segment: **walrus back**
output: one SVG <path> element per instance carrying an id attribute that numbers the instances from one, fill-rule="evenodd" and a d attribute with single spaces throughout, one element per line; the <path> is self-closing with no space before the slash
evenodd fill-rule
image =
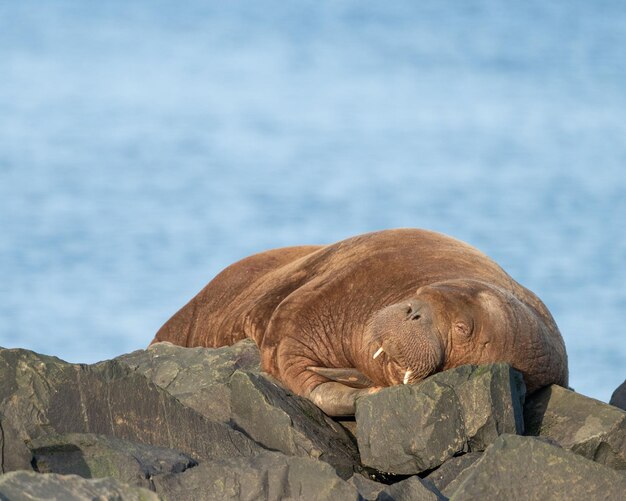
<path id="1" fill-rule="evenodd" d="M 244 325 L 237 325 L 245 320 L 234 305 L 241 304 L 240 298 L 248 294 L 264 276 L 298 259 L 318 250 L 321 246 L 297 246 L 274 249 L 247 257 L 229 266 L 220 273 L 160 328 L 151 344 L 163 341 L 167 341 L 177 345 L 190 347 L 195 346 L 218 347 L 232 344 L 246 337 Z"/>

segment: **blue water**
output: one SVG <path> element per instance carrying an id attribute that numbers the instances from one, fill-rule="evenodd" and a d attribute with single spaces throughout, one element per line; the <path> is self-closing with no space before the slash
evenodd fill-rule
<path id="1" fill-rule="evenodd" d="M 289 2 L 275 1 L 220 2 L 0 0 L 0 346 L 28 348 L 76 362 L 93 362 L 146 346 L 160 325 L 227 264 L 254 252 L 284 245 L 331 242 L 366 231 L 400 226 L 423 227 L 451 234 L 482 249 L 545 301 L 560 325 L 570 356 L 571 386 L 604 401 L 626 375 L 626 2 L 578 1 Z"/>

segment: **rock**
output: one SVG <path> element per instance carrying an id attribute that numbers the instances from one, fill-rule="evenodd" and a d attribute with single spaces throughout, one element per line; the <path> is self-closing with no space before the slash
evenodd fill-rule
<path id="1" fill-rule="evenodd" d="M 526 401 L 525 412 L 526 425 L 528 434 L 547 438 L 553 440 L 561 446 L 587 458 L 615 469 L 626 470 L 626 412 L 613 406 L 582 395 L 556 385 L 552 385 L 536 392 Z"/>
<path id="2" fill-rule="evenodd" d="M 101 479 L 85 479 L 76 475 L 43 474 L 23 471 L 17 471 L 0 476 L 0 500 L 23 501 L 38 499 L 73 501 L 82 501 L 89 499 L 124 501 L 158 501 L 158 497 L 155 493 L 142 488 L 129 486 L 111 478 Z"/>
<path id="3" fill-rule="evenodd" d="M 160 476 L 154 479 L 156 492 L 162 499 L 179 501 L 205 499 L 233 500 L 265 500 L 302 499 L 314 501 L 331 500 L 358 500 L 358 493 L 355 487 L 338 476 L 329 464 L 309 458 L 286 456 L 280 453 L 268 451 L 254 457 L 224 459 L 207 461 L 183 473 Z"/>
<path id="4" fill-rule="evenodd" d="M 0 412 L 0 474 L 18 470 L 32 470 L 31 463 L 32 456 L 30 451 L 21 437 L 18 431 L 13 425 L 10 419 L 6 419 Z"/>
<path id="5" fill-rule="evenodd" d="M 623 410 L 626 410 L 626 379 L 621 385 L 616 388 L 611 397 L 609 404 L 617 407 Z"/>
<path id="6" fill-rule="evenodd" d="M 198 458 L 212 458 L 226 456 L 248 456 L 258 453 L 262 448 L 239 432 L 220 422 L 212 421 L 182 404 L 168 393 L 150 382 L 142 375 L 115 361 L 104 362 L 90 366 L 69 364 L 53 357 L 42 356 L 26 350 L 1 350 L 0 355 L 0 407 L 5 418 L 11 422 L 21 440 L 26 441 L 54 433 L 97 433 L 151 445 L 180 449 Z"/>
<path id="7" fill-rule="evenodd" d="M 361 469 L 357 447 L 343 427 L 327 416 L 311 402 L 291 393 L 266 374 L 258 372 L 248 372 L 236 371 L 231 379 L 233 423 L 258 443 L 271 450 L 276 450 L 288 455 L 308 457 L 322 460 L 332 465 L 340 476 L 345 479 Z"/>
<path id="8" fill-rule="evenodd" d="M 477 366 L 464 366 L 452 371 L 446 371 L 433 376 L 444 384 L 450 384 L 454 389 L 461 405 L 464 425 L 470 451 L 483 451 L 499 436 L 504 433 L 523 434 L 524 430 L 523 407 L 526 393 L 522 375 L 505 363 L 489 365 Z"/>
<path id="9" fill-rule="evenodd" d="M 388 485 L 381 483 L 375 481 L 360 474 L 354 474 L 348 481 L 348 483 L 352 484 L 357 490 L 362 499 L 366 501 L 376 501 L 379 495 Z"/>
<path id="10" fill-rule="evenodd" d="M 383 389 L 377 393 L 358 399 L 356 407 L 357 441 L 363 464 L 385 472 L 397 474 L 416 474 L 432 469 L 458 454 L 470 450 L 482 450 L 501 433 L 523 433 L 523 416 L 522 409 L 525 390 L 520 374 L 504 363 L 485 366 L 465 366 L 438 373 L 415 385 L 402 385 Z"/>
<path id="11" fill-rule="evenodd" d="M 415 474 L 436 467 L 451 457 L 467 448 L 460 408 L 456 395 L 450 387 L 431 382 L 420 386 L 407 385 L 387 388 L 371 396 L 360 398 L 356 404 L 357 438 L 362 464 L 384 472 L 396 474 Z"/>
<path id="12" fill-rule="evenodd" d="M 366 501 L 411 501 L 415 500 L 434 501 L 441 499 L 445 499 L 439 491 L 429 482 L 421 480 L 418 476 L 413 476 L 390 485 L 379 483 L 358 474 L 350 478 L 348 482 L 356 487 L 362 499 Z"/>
<path id="13" fill-rule="evenodd" d="M 438 468 L 427 475 L 424 479 L 431 481 L 434 486 L 441 492 L 464 471 L 478 460 L 482 456 L 482 452 L 469 452 L 469 453 L 454 457 L 445 462 Z"/>
<path id="14" fill-rule="evenodd" d="M 50 400 L 57 387 L 68 380 L 68 373 L 71 366 L 57 358 L 38 354 L 26 350 L 16 349 L 0 349 L 0 356 L 0 408 L 4 427 L 9 423 L 20 441 L 24 444 L 28 439 L 41 435 L 49 426 L 47 415 Z"/>
<path id="15" fill-rule="evenodd" d="M 447 499 L 429 482 L 423 480 L 416 476 L 413 476 L 389 486 L 381 492 L 376 500 L 380 501 L 434 501 Z"/>
<path id="16" fill-rule="evenodd" d="M 229 379 L 235 370 L 258 370 L 260 362 L 259 350 L 253 340 L 247 339 L 233 345 L 219 348 L 187 348 L 174 345 L 168 342 L 163 342 L 152 345 L 146 350 L 140 350 L 115 358 L 121 363 L 127 365 L 170 393 L 183 403 L 213 420 L 229 423 L 231 415 L 230 403 L 231 397 Z"/>
<path id="17" fill-rule="evenodd" d="M 204 348 L 185 348 L 166 343 L 158 343 L 142 350 L 118 357 L 117 361 L 144 375 L 184 403 L 206 416 L 226 423 L 233 422 L 251 438 L 266 447 L 290 455 L 299 455 L 319 458 L 331 464 L 347 479 L 360 466 L 356 445 L 342 427 L 326 416 L 309 401 L 293 395 L 270 377 L 259 372 L 259 352 L 253 340 L 244 340 L 232 346 L 214 349 Z"/>
<path id="18" fill-rule="evenodd" d="M 444 487 L 442 487 L 441 491 L 444 496 L 448 498 L 457 491 L 460 485 L 472 474 L 474 466 L 478 462 L 476 462 L 471 465 L 465 469 L 461 471 L 457 477 Z"/>
<path id="19" fill-rule="evenodd" d="M 88 434 L 47 435 L 34 440 L 29 444 L 32 450 L 34 467 L 40 473 L 74 474 L 86 478 L 99 478 L 110 477 L 130 485 L 151 488 L 151 479 L 156 476 L 168 473 L 179 473 L 198 464 L 190 456 L 175 450 L 141 444 L 102 435 Z"/>
<path id="20" fill-rule="evenodd" d="M 514 435 L 501 435 L 485 452 L 482 458 L 468 468 L 444 490 L 443 494 L 450 497 L 451 501 L 475 499 L 540 499 L 561 500 L 584 499 L 622 499 L 626 488 L 626 476 L 612 469 L 586 459 L 571 452 L 532 437 L 526 437 Z"/>
<path id="21" fill-rule="evenodd" d="M 0 499 L 157 499 L 155 494 L 139 487 L 151 488 L 163 499 L 358 499 L 382 501 L 424 499 L 563 499 L 596 498 L 619 499 L 626 487 L 626 467 L 626 412 L 554 385 L 530 396 L 523 412 L 524 386 L 520 375 L 505 364 L 461 367 L 435 375 L 417 384 L 392 387 L 358 400 L 356 417 L 342 425 L 258 370 L 258 349 L 249 339 L 231 347 L 215 349 L 178 347 L 163 343 L 95 365 L 78 365 L 23 350 L 0 349 L 0 489 Z M 355 433 L 365 469 L 360 463 L 354 437 L 344 426 Z M 521 437 L 525 419 L 530 437 Z M 359 474 L 369 470 L 370 478 Z"/>

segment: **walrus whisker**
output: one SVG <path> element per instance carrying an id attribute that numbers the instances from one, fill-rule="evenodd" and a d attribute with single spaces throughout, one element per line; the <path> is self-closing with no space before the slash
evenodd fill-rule
<path id="1" fill-rule="evenodd" d="M 375 359 L 384 351 L 382 346 L 374 353 L 373 358 L 374 359 Z"/>
<path id="2" fill-rule="evenodd" d="M 409 369 L 407 369 L 404 376 L 403 383 L 403 384 L 407 384 L 409 380 L 410 376 L 411 375 L 413 371 Z"/>

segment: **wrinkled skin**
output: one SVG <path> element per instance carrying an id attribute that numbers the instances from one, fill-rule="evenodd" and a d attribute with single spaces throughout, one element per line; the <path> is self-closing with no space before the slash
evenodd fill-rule
<path id="1" fill-rule="evenodd" d="M 295 393 L 310 399 L 331 416 L 353 414 L 356 398 L 385 386 L 416 382 L 436 372 L 467 364 L 506 362 L 522 372 L 529 392 L 553 383 L 565 386 L 568 381 L 567 358 L 562 338 L 552 316 L 539 298 L 516 282 L 494 262 L 475 248 L 452 238 L 426 230 L 402 229 L 366 234 L 326 246 L 307 246 L 276 249 L 249 257 L 232 265 L 222 272 L 160 329 L 153 342 L 168 341 L 178 345 L 215 347 L 232 344 L 246 337 L 254 339 L 260 349 L 262 368 L 282 382 Z"/>

